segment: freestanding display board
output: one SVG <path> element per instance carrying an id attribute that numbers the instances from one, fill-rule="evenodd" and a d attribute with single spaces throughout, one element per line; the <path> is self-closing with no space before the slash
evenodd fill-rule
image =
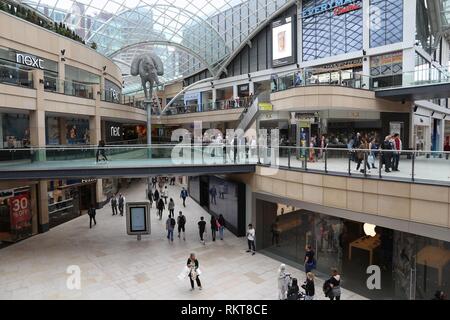
<path id="1" fill-rule="evenodd" d="M 137 235 L 137 239 L 140 240 L 142 235 L 151 233 L 150 216 L 150 201 L 143 201 L 139 202 L 126 202 L 126 215 L 127 235 Z"/>

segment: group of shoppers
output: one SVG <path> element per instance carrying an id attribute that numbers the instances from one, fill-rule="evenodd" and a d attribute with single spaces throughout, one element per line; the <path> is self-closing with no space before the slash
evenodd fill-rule
<path id="1" fill-rule="evenodd" d="M 399 165 L 401 152 L 403 148 L 402 142 L 398 133 L 387 135 L 381 143 L 378 142 L 376 137 L 370 137 L 357 133 L 354 139 L 350 141 L 354 160 L 357 165 L 356 170 L 364 174 L 365 168 L 363 167 L 367 166 L 367 170 L 366 173 L 370 173 L 370 169 L 378 169 L 375 165 L 378 156 L 380 156 L 380 164 L 383 166 L 386 173 L 393 171 L 399 171 Z"/>
<path id="2" fill-rule="evenodd" d="M 211 238 L 213 242 L 216 241 L 216 236 L 217 232 L 219 232 L 219 236 L 222 241 L 224 238 L 225 220 L 222 214 L 221 213 L 217 219 L 216 218 L 216 217 L 212 215 L 210 220 Z M 198 223 L 198 228 L 199 232 L 200 240 L 201 243 L 206 244 L 205 238 L 206 230 L 206 226 L 207 224 L 202 215 L 199 222 Z"/>

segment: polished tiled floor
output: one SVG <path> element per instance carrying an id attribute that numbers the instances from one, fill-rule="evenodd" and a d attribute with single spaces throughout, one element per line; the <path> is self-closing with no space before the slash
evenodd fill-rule
<path id="1" fill-rule="evenodd" d="M 109 205 L 98 211 L 97 218 L 98 225 L 89 230 L 89 220 L 86 215 L 54 228 L 48 233 L 38 235 L 9 247 L 0 250 L 0 299 L 204 299 L 239 299 L 264 300 L 277 298 L 277 269 L 280 263 L 268 257 L 258 253 L 254 256 L 247 254 L 245 238 L 236 238 L 232 233 L 226 232 L 224 241 L 211 242 L 209 236 L 205 246 L 198 241 L 197 222 L 201 215 L 208 216 L 193 200 L 187 199 L 187 207 L 183 211 L 187 218 L 187 238 L 185 242 L 176 238 L 173 244 L 169 244 L 165 236 L 164 222 L 157 220 L 154 209 L 151 214 L 152 232 L 151 236 L 144 236 L 141 242 L 126 234 L 125 218 L 120 216 L 112 216 Z M 180 281 L 177 276 L 184 266 L 190 252 L 196 252 L 203 272 L 201 278 L 204 290 L 191 292 L 188 279 Z M 78 265 L 81 269 L 81 290 L 69 290 L 66 284 L 68 276 L 66 270 L 69 265 Z M 124 192 L 128 201 L 143 200 L 146 186 L 143 181 L 133 184 Z M 181 209 L 178 187 L 171 187 L 170 194 L 176 202 L 176 212 Z M 342 299 L 365 299 L 343 288 Z M 321 289 L 323 281 L 316 279 L 316 299 L 324 299 Z M 304 273 L 288 266 L 288 270 L 303 283 Z"/>

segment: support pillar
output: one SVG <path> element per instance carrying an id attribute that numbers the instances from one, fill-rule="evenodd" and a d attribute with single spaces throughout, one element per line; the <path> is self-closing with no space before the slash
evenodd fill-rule
<path id="1" fill-rule="evenodd" d="M 38 230 L 41 234 L 42 233 L 49 231 L 49 222 L 48 199 L 48 182 L 46 181 L 39 181 L 37 186 L 38 192 L 38 218 L 39 216 L 38 221 L 39 221 L 38 226 Z"/>
<path id="2" fill-rule="evenodd" d="M 45 150 L 46 144 L 45 115 L 44 96 L 44 75 L 42 70 L 36 69 L 32 72 L 33 76 L 33 83 L 36 90 L 36 110 L 31 111 L 30 114 L 29 127 L 30 125 L 30 138 L 31 146 L 35 148 L 43 148 L 41 149 L 37 149 L 32 155 L 32 161 L 46 161 L 46 154 Z"/>

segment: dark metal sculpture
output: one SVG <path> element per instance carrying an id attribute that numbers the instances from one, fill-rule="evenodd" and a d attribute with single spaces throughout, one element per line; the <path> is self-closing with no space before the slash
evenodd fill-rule
<path id="1" fill-rule="evenodd" d="M 153 88 L 155 84 L 160 85 L 158 77 L 164 75 L 164 68 L 163 64 L 161 60 L 158 56 L 153 53 L 146 53 L 135 57 L 131 64 L 131 75 L 135 76 L 140 75 L 146 99 L 151 99 L 153 92 Z M 149 82 L 150 86 L 149 90 L 147 92 L 147 82 Z"/>

